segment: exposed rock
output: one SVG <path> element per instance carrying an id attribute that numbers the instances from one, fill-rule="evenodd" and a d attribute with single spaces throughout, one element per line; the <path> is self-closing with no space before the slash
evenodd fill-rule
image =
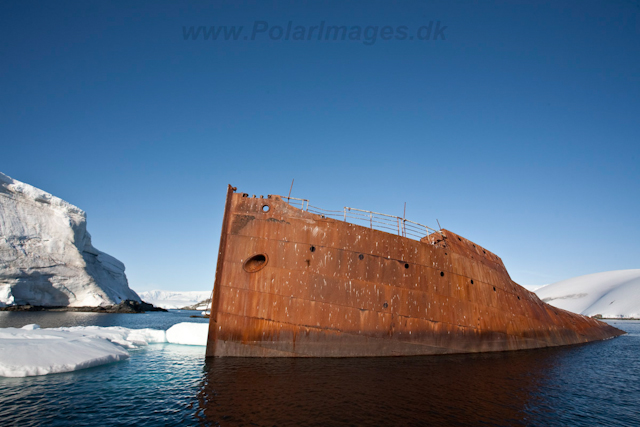
<path id="1" fill-rule="evenodd" d="M 106 306 L 96 306 L 92 307 L 84 306 L 57 306 L 25 305 L 13 305 L 4 307 L 0 307 L 0 311 L 50 311 L 83 312 L 108 313 L 143 313 L 149 311 L 156 311 L 167 312 L 167 310 L 152 305 L 143 301 L 139 301 L 125 300 L 116 305 Z"/>
<path id="2" fill-rule="evenodd" d="M 208 298 L 204 300 L 197 303 L 193 305 L 183 307 L 180 309 L 187 310 L 206 310 L 210 308 L 211 302 L 211 298 Z"/>
<path id="3" fill-rule="evenodd" d="M 158 311 L 167 312 L 167 310 L 162 308 L 156 307 L 151 304 L 147 303 L 143 301 L 138 301 L 126 300 L 119 303 L 118 305 L 112 306 L 109 312 L 118 313 L 142 313 L 148 311 Z"/>

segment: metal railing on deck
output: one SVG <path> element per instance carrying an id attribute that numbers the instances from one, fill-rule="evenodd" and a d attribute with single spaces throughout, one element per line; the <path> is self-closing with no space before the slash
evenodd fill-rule
<path id="1" fill-rule="evenodd" d="M 285 197 L 281 196 L 282 200 L 286 200 L 288 204 L 295 206 L 301 209 L 301 210 L 308 211 L 309 209 L 309 200 L 290 197 Z"/>
<path id="2" fill-rule="evenodd" d="M 282 200 L 304 211 L 337 219 L 363 226 L 369 226 L 370 228 L 379 230 L 418 240 L 432 233 L 439 233 L 441 232 L 422 224 L 401 217 L 348 207 L 344 207 L 343 210 L 329 210 L 310 205 L 308 199 L 302 199 L 290 197 L 282 197 Z"/>

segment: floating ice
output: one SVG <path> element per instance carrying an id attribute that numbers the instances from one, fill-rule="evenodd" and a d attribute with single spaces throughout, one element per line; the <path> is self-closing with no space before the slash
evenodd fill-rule
<path id="1" fill-rule="evenodd" d="M 132 329 L 121 327 L 100 327 L 96 326 L 42 329 L 37 325 L 27 325 L 22 328 L 8 328 L 0 329 L 0 376 L 9 377 L 20 377 L 41 375 L 73 371 L 123 360 L 129 357 L 127 350 L 155 343 L 168 343 L 194 345 L 206 345 L 208 324 L 204 323 L 179 323 L 166 331 L 150 329 Z"/>
<path id="2" fill-rule="evenodd" d="M 0 375 L 7 377 L 21 377 L 73 371 L 122 360 L 129 357 L 128 351 L 106 339 L 86 336 L 81 332 L 74 332 L 57 330 L 35 329 L 22 329 L 9 328 L 0 330 Z"/>
<path id="3" fill-rule="evenodd" d="M 186 345 L 196 345 L 205 346 L 207 342 L 208 331 L 209 325 L 206 323 L 180 323 L 173 326 L 166 331 L 167 342 Z"/>

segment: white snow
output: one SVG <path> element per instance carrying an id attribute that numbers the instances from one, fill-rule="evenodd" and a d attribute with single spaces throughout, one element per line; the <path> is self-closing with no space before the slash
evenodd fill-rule
<path id="1" fill-rule="evenodd" d="M 541 300 L 557 307 L 588 316 L 601 315 L 606 318 L 640 318 L 640 269 L 622 270 L 591 274 L 561 281 L 543 287 L 535 291 Z"/>
<path id="2" fill-rule="evenodd" d="M 532 292 L 536 292 L 539 289 L 548 285 L 519 285 L 521 286 L 528 290 Z"/>
<path id="3" fill-rule="evenodd" d="M 93 247 L 90 234 L 86 231 L 86 215 L 84 211 L 48 193 L 0 173 L 0 306 L 12 305 L 75 306 L 100 306 L 116 304 L 126 299 L 140 301 L 138 295 L 130 289 L 124 272 L 125 268 L 121 262 Z"/>
<path id="4" fill-rule="evenodd" d="M 181 323 L 171 327 L 166 333 L 166 338 L 168 342 L 186 345 L 193 345 L 206 346 L 209 326 L 209 323 Z"/>
<path id="5" fill-rule="evenodd" d="M 167 309 L 177 309 L 189 306 L 193 306 L 211 297 L 211 291 L 175 291 L 154 290 L 150 291 L 138 292 L 138 294 L 143 301 L 150 303 L 157 307 L 161 307 Z M 201 308 L 199 307 L 195 308 L 199 310 L 205 308 L 204 304 Z"/>
<path id="6" fill-rule="evenodd" d="M 37 325 L 27 325 L 22 328 L 8 328 L 0 329 L 0 376 L 9 377 L 22 377 L 74 371 L 126 359 L 130 354 L 124 349 L 133 349 L 153 343 L 167 343 L 206 346 L 208 327 L 208 323 L 180 323 L 173 326 L 166 331 L 150 329 L 132 329 L 121 327 L 100 327 L 96 326 L 42 329 Z"/>

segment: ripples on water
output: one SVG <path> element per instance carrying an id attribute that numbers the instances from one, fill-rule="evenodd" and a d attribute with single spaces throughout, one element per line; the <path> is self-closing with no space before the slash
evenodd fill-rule
<path id="1" fill-rule="evenodd" d="M 154 345 L 132 352 L 128 361 L 72 373 L 18 379 L 0 378 L 0 424 L 31 425 L 127 425 L 148 426 L 175 425 L 305 425 L 312 426 L 345 425 L 553 425 L 591 426 L 598 425 L 639 426 L 637 412 L 640 402 L 640 322 L 626 321 L 615 325 L 631 333 L 617 339 L 585 345 L 552 349 L 472 355 L 396 358 L 341 359 L 214 359 L 204 363 L 204 348 L 166 344 Z M 118 323 L 122 326 L 166 328 L 185 319 L 186 313 L 126 315 L 100 321 Z M 6 320 L 0 316 L 0 325 L 7 328 Z"/>

